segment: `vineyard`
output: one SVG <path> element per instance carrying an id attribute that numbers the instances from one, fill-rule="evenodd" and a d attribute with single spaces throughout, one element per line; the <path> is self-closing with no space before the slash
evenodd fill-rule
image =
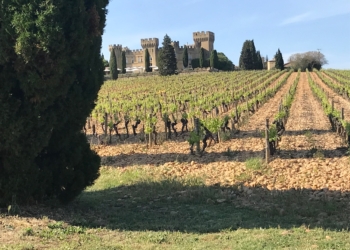
<path id="1" fill-rule="evenodd" d="M 340 70 L 322 70 L 311 72 L 270 71 L 242 71 L 226 73 L 202 73 L 160 77 L 153 76 L 126 78 L 105 82 L 99 93 L 95 108 L 86 122 L 84 130 L 91 147 L 101 158 L 100 178 L 69 205 L 58 208 L 36 206 L 22 207 L 22 217 L 4 216 L 0 222 L 0 247 L 10 245 L 10 249 L 34 249 L 34 245 L 40 248 L 75 249 L 250 249 L 349 249 L 350 208 L 349 155 L 350 113 L 350 71 Z"/>
<path id="2" fill-rule="evenodd" d="M 208 183 L 234 184 L 243 179 L 245 184 L 253 186 L 258 184 L 272 189 L 279 188 L 323 188 L 329 185 L 324 179 L 308 180 L 303 173 L 302 179 L 294 180 L 290 183 L 285 179 L 290 177 L 278 170 L 281 166 L 294 174 L 294 165 L 306 167 L 306 172 L 313 171 L 311 167 L 307 168 L 307 164 L 323 166 L 334 174 L 339 174 L 330 165 L 347 165 L 346 155 L 348 150 L 350 129 L 350 99 L 347 90 L 350 85 L 349 71 L 335 70 L 326 70 L 317 72 L 265 71 L 242 71 L 225 73 L 181 75 L 164 78 L 150 77 L 127 79 L 106 82 L 100 91 L 96 107 L 87 121 L 85 128 L 89 141 L 102 157 L 103 164 L 124 167 L 131 165 L 161 166 L 165 175 L 185 176 L 189 174 L 202 175 L 199 169 L 205 166 L 211 168 L 212 178 L 207 179 Z M 263 177 L 261 172 L 246 172 L 245 163 L 252 160 L 264 165 L 267 161 L 275 173 Z M 344 181 L 337 189 L 350 188 L 348 182 Z M 167 168 L 179 162 L 182 167 Z"/>

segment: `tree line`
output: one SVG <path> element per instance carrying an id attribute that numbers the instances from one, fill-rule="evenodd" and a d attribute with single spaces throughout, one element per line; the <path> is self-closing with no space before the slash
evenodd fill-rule
<path id="1" fill-rule="evenodd" d="M 226 71 L 234 70 L 235 66 L 226 56 L 224 53 L 220 52 L 219 53 L 215 50 L 211 51 L 210 58 L 205 58 L 205 49 L 200 47 L 199 54 L 199 58 L 192 59 L 189 63 L 188 49 L 185 44 L 183 54 L 183 65 L 186 69 L 190 64 L 192 68 L 198 68 L 209 67 Z M 239 68 L 245 70 L 261 70 L 267 68 L 268 59 L 267 55 L 264 61 L 259 50 L 257 51 L 253 40 L 246 40 L 243 44 L 239 60 Z M 323 65 L 328 63 L 323 53 L 311 51 L 310 52 L 294 54 L 289 58 L 290 67 L 296 71 L 300 69 L 304 72 L 307 68 L 310 72 L 314 68 L 321 69 Z M 159 49 L 157 61 L 160 75 L 165 75 L 174 74 L 177 69 L 175 50 L 171 44 L 171 40 L 169 36 L 165 35 L 162 45 L 164 46 Z M 283 70 L 285 66 L 283 56 L 279 48 L 273 58 L 275 62 L 273 69 Z M 111 52 L 110 65 L 112 79 L 117 79 L 118 75 L 115 54 Z M 145 72 L 151 72 L 148 48 L 145 51 Z M 123 50 L 122 55 L 122 73 L 125 73 L 126 62 L 125 53 Z M 109 63 L 103 58 L 104 65 Z"/>

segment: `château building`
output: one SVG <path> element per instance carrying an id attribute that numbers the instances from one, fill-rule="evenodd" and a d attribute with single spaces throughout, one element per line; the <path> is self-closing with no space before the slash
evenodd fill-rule
<path id="1" fill-rule="evenodd" d="M 122 51 L 125 51 L 126 59 L 126 68 L 144 68 L 145 63 L 144 62 L 145 50 L 148 49 L 150 56 L 150 64 L 153 68 L 157 66 L 157 59 L 159 48 L 159 40 L 160 39 L 157 38 L 141 39 L 141 45 L 142 49 L 131 50 L 127 47 L 122 47 L 122 44 L 114 45 L 110 45 L 109 50 L 110 52 L 114 51 L 117 59 L 117 65 L 119 69 L 122 64 Z M 186 45 L 188 52 L 189 64 L 191 64 L 191 60 L 194 59 L 199 58 L 200 50 L 202 47 L 205 52 L 205 58 L 209 58 L 211 52 L 214 48 L 214 44 L 215 36 L 213 32 L 207 31 L 206 32 L 202 31 L 203 32 L 193 32 L 193 36 L 194 44 L 190 45 Z M 179 46 L 179 41 L 173 41 L 172 44 L 174 48 L 177 61 L 177 69 L 183 69 L 183 56 L 184 46 Z"/>

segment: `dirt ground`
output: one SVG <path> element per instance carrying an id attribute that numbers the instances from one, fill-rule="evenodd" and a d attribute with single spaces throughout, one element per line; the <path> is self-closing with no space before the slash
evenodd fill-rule
<path id="1" fill-rule="evenodd" d="M 277 114 L 280 101 L 289 89 L 298 73 L 292 73 L 287 82 L 276 95 L 263 105 L 256 113 L 251 116 L 246 124 L 240 128 L 240 133 L 231 135 L 230 139 L 211 145 L 203 155 L 191 155 L 187 141 L 188 133 L 179 136 L 168 141 L 160 140 L 160 143 L 149 148 L 145 141 L 140 141 L 139 137 L 131 137 L 123 141 L 115 140 L 112 145 L 91 145 L 101 157 L 102 165 L 116 168 L 122 171 L 129 168 L 140 168 L 148 170 L 156 175 L 171 178 L 199 177 L 204 179 L 207 185 L 231 186 L 241 182 L 249 193 L 249 187 L 263 187 L 269 190 L 311 189 L 310 200 L 317 199 L 322 195 L 334 199 L 342 199 L 349 196 L 350 188 L 350 163 L 346 145 L 338 135 L 331 131 L 331 125 L 320 104 L 313 95 L 309 86 L 306 73 L 301 74 L 285 131 L 279 144 L 276 155 L 272 156 L 268 165 L 264 165 L 256 171 L 249 171 L 247 163 L 251 158 L 260 158 L 264 163 L 265 144 L 262 134 L 266 118 L 273 120 L 274 115 Z M 16 219 L 12 218 L 0 218 L 0 243 L 6 243 L 7 239 L 13 239 L 16 231 L 8 229 L 8 225 L 22 229 L 34 226 L 43 227 L 48 223 L 49 219 L 21 218 Z M 312 74 L 313 79 L 321 86 L 329 92 L 336 101 L 336 107 L 350 107 L 349 102 L 333 93 L 316 75 Z"/>
<path id="2" fill-rule="evenodd" d="M 308 188 L 350 191 L 349 175 L 349 162 L 346 145 L 338 135 L 331 131 L 331 126 L 327 117 L 324 113 L 320 104 L 312 94 L 307 78 L 306 73 L 301 73 L 295 97 L 290 112 L 290 116 L 286 125 L 286 130 L 279 145 L 277 154 L 272 156 L 268 168 L 270 174 L 254 173 L 245 184 L 249 186 L 261 185 L 273 189 Z M 202 156 L 190 155 L 189 145 L 186 141 L 186 134 L 170 141 L 166 141 L 149 149 L 145 143 L 128 143 L 127 140 L 121 144 L 106 146 L 102 145 L 94 147 L 102 158 L 103 164 L 118 167 L 143 166 L 147 168 L 156 168 L 166 176 L 185 176 L 190 175 L 206 177 L 207 184 L 231 185 L 237 181 L 237 177 L 246 171 L 245 162 L 253 157 L 264 157 L 265 145 L 262 133 L 266 117 L 273 121 L 273 117 L 278 111 L 278 107 L 282 97 L 286 94 L 298 73 L 293 73 L 289 78 L 286 84 L 279 90 L 277 94 L 266 103 L 254 114 L 250 118 L 246 125 L 240 128 L 240 133 L 233 135 L 232 139 L 210 146 Z M 321 84 L 320 79 L 316 80 Z"/>

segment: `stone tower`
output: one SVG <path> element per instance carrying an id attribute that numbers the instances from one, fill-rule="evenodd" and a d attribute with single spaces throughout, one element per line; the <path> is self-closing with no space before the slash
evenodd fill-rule
<path id="1" fill-rule="evenodd" d="M 205 56 L 207 59 L 210 55 L 210 54 L 214 47 L 213 45 L 215 40 L 215 36 L 213 32 L 207 31 L 206 32 L 202 31 L 203 32 L 193 32 L 193 39 L 196 47 L 199 48 L 204 48 L 205 52 Z"/>
<path id="2" fill-rule="evenodd" d="M 109 45 L 109 51 L 112 52 L 113 50 L 116 56 L 117 64 L 117 68 L 120 69 L 121 69 L 122 63 L 122 45 L 118 44 L 113 44 L 115 45 Z M 109 62 L 109 59 L 108 60 Z"/>
<path id="3" fill-rule="evenodd" d="M 156 66 L 157 64 L 158 49 L 159 43 L 159 39 L 157 38 L 150 38 L 148 39 L 141 39 L 141 45 L 143 49 L 144 50 L 148 49 L 150 56 L 150 65 L 152 66 Z"/>

